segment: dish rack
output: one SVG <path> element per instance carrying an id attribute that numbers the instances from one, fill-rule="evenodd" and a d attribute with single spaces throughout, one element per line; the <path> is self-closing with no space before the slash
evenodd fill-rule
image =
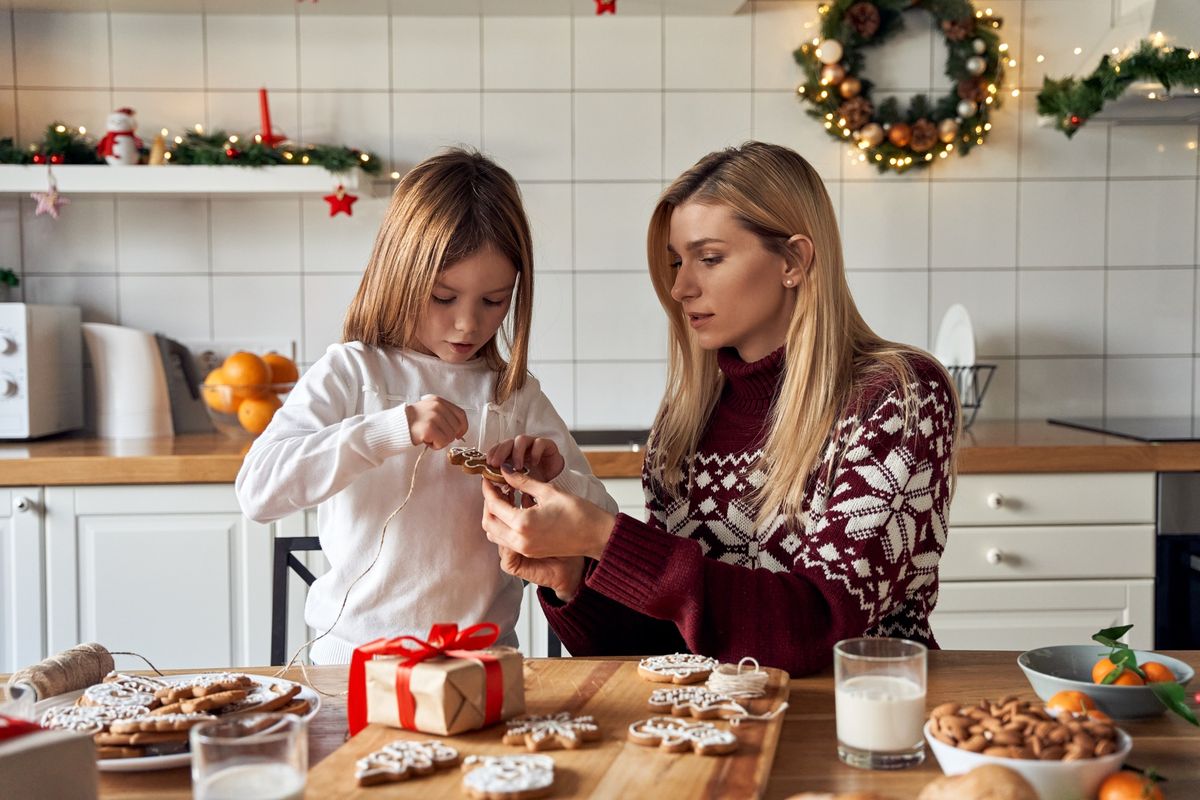
<path id="1" fill-rule="evenodd" d="M 976 364 L 968 366 L 950 366 L 946 367 L 951 377 L 958 395 L 963 415 L 962 429 L 965 430 L 971 427 L 975 420 L 996 368 L 996 364 Z"/>

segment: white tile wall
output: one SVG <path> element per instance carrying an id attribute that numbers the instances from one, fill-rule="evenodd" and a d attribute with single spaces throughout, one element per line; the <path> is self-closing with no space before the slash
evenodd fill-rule
<path id="1" fill-rule="evenodd" d="M 1115 0 L 992 0 L 1006 22 L 1004 37 L 1019 60 L 987 146 L 905 176 L 879 175 L 808 117 L 793 95 L 799 72 L 790 51 L 817 33 L 817 0 L 755 0 L 731 16 L 592 15 L 587 1 L 570 4 L 577 16 L 540 16 L 537 4 L 504 14 L 388 15 L 388 0 L 361 0 L 369 16 L 340 14 L 332 4 L 302 4 L 294 14 L 226 15 L 0 12 L 0 135 L 34 141 L 52 119 L 101 131 L 108 111 L 124 104 L 137 109 L 143 137 L 200 123 L 238 133 L 258 129 L 257 88 L 269 87 L 274 125 L 291 136 L 370 148 L 401 171 L 447 143 L 481 146 L 518 177 L 532 222 L 538 271 L 532 369 L 569 423 L 585 427 L 647 426 L 662 394 L 666 327 L 644 270 L 647 218 L 664 184 L 706 152 L 753 137 L 785 144 L 803 153 L 825 179 L 841 224 L 850 284 L 866 318 L 885 336 L 927 347 L 948 305 L 963 302 L 975 318 L 979 356 L 999 365 L 981 417 L 1200 412 L 1200 296 L 1197 209 L 1200 157 L 1198 126 L 1139 128 L 1084 127 L 1072 140 L 1039 123 L 1034 104 L 1043 75 L 1059 76 L 1083 66 L 1071 48 L 1084 47 L 1110 22 Z M 21 270 L 26 300 L 79 303 L 87 319 L 147 326 L 183 338 L 291 338 L 309 363 L 339 336 L 342 317 L 372 246 L 388 199 L 361 197 L 351 217 L 331 218 L 319 197 L 158 199 L 74 197 L 59 221 L 34 216 L 30 200 L 0 197 L 0 264 Z M 910 15 L 906 34 L 868 57 L 867 75 L 900 95 L 945 90 L 943 43 L 919 15 Z"/>

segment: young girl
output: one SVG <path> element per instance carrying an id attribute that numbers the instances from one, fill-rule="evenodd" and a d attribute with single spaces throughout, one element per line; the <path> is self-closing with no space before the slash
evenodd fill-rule
<path id="1" fill-rule="evenodd" d="M 937 645 L 928 620 L 937 598 L 938 562 L 946 540 L 959 409 L 948 375 L 927 353 L 877 337 L 858 313 L 846 282 L 837 220 L 820 177 L 801 156 L 781 146 L 755 142 L 707 155 L 666 189 L 650 221 L 648 252 L 651 278 L 670 324 L 668 387 L 652 430 L 643 473 L 650 520 L 645 522 L 612 512 L 534 479 L 506 472 L 510 484 L 536 499 L 536 506 L 518 509 L 486 486 L 484 529 L 501 547 L 504 568 L 545 586 L 540 595 L 550 623 L 573 655 L 655 653 L 688 650 L 736 663 L 745 655 L 798 676 L 827 666 L 836 641 L 857 636 L 899 636 Z"/>
<path id="2" fill-rule="evenodd" d="M 526 373 L 532 304 L 533 266 L 529 227 L 515 182 L 505 170 L 481 155 L 452 149 L 413 167 L 396 188 L 356 295 L 346 314 L 342 340 L 308 369 L 246 457 L 235 484 L 239 501 L 247 516 L 264 523 L 317 505 L 319 536 L 331 569 L 309 589 L 305 621 L 320 634 L 337 625 L 311 647 L 314 664 L 347 662 L 355 646 L 382 636 L 426 635 L 432 624 L 494 622 L 501 628 L 501 642 L 514 645 L 522 582 L 500 571 L 497 549 L 480 531 L 482 504 L 478 480 L 437 452 L 453 443 L 485 450 L 506 437 L 539 442 L 531 473 L 615 511 L 615 507 L 535 379 Z M 383 533 L 384 524 L 412 487 L 412 496 Z M 503 335 L 509 355 L 503 356 L 497 333 Z M 501 328 L 512 307 L 512 324 Z"/>

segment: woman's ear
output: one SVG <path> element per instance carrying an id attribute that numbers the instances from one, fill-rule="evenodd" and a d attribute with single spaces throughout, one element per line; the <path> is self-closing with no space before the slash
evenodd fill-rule
<path id="1" fill-rule="evenodd" d="M 812 240 L 803 234 L 796 234 L 789 238 L 786 245 L 791 256 L 786 259 L 782 278 L 785 286 L 792 287 L 798 285 L 808 274 L 811 269 L 814 258 L 814 248 Z"/>

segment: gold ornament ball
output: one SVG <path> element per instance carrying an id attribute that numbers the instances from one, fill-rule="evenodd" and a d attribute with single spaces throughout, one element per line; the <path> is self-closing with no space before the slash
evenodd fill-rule
<path id="1" fill-rule="evenodd" d="M 956 110 L 959 117 L 965 118 L 969 118 L 975 115 L 978 110 L 978 104 L 970 100 L 961 100 L 957 105 Z"/>
<path id="2" fill-rule="evenodd" d="M 979 56 L 972 56 L 965 60 L 965 67 L 970 74 L 974 76 L 979 76 L 983 74 L 987 67 L 987 63 L 985 59 Z"/>
<path id="3" fill-rule="evenodd" d="M 859 134 L 859 139 L 864 142 L 870 147 L 875 147 L 883 142 L 885 135 L 883 128 L 877 123 L 869 123 L 860 129 Z"/>
<path id="4" fill-rule="evenodd" d="M 957 137 L 959 130 L 959 126 L 955 120 L 947 118 L 941 121 L 938 127 L 938 132 L 940 140 L 944 143 L 949 143 L 954 141 Z"/>
<path id="5" fill-rule="evenodd" d="M 821 71 L 821 83 L 824 85 L 835 85 L 841 83 L 846 75 L 845 69 L 838 63 L 825 65 Z"/>
<path id="6" fill-rule="evenodd" d="M 839 41 L 832 39 L 828 39 L 820 42 L 816 51 L 816 55 L 819 61 L 824 64 L 835 64 L 840 61 L 843 55 L 843 47 Z"/>
<path id="7" fill-rule="evenodd" d="M 975 53 L 981 55 L 985 53 L 987 48 L 986 42 L 981 39 L 974 39 L 972 43 L 972 47 Z"/>
<path id="8" fill-rule="evenodd" d="M 839 85 L 839 92 L 843 98 L 848 99 L 852 98 L 860 94 L 862 87 L 861 80 L 853 76 L 847 76 Z"/>
<path id="9" fill-rule="evenodd" d="M 906 123 L 901 122 L 892 125 L 888 132 L 888 140 L 897 147 L 907 147 L 911 141 L 912 131 L 911 126 Z"/>

